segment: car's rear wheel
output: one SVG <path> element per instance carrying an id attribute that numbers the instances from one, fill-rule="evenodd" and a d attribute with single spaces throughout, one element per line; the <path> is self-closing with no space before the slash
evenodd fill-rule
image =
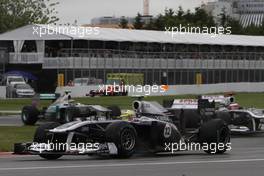
<path id="1" fill-rule="evenodd" d="M 132 156 L 135 151 L 137 139 L 137 134 L 135 129 L 132 125 L 127 122 L 121 121 L 117 121 L 119 122 L 114 122 L 108 125 L 106 129 L 106 136 L 109 141 L 109 142 L 113 142 L 116 145 L 118 152 L 117 156 L 120 158 L 127 158 L 131 156 Z"/>
<path id="2" fill-rule="evenodd" d="M 21 114 L 21 118 L 23 123 L 26 125 L 33 125 L 38 121 L 38 117 L 40 112 L 39 111 L 36 107 L 32 106 L 26 106 L 24 107 L 23 108 Z"/>
<path id="3" fill-rule="evenodd" d="M 51 142 L 52 139 L 51 136 L 48 135 L 48 130 L 51 129 L 55 128 L 61 125 L 59 124 L 61 123 L 54 122 L 50 122 L 52 123 L 47 123 L 40 126 L 37 129 L 34 136 L 34 143 L 45 143 Z M 39 154 L 39 156 L 45 159 L 50 160 L 55 160 L 63 156 L 60 154 Z"/>
<path id="4" fill-rule="evenodd" d="M 226 124 L 231 124 L 232 122 L 232 118 L 230 112 L 226 111 L 228 112 L 223 111 L 220 111 L 216 112 L 216 118 L 222 119 L 222 120 L 226 122 Z"/>
<path id="5" fill-rule="evenodd" d="M 204 146 L 205 145 L 208 147 L 205 147 L 204 151 L 209 154 L 221 154 L 225 153 L 228 147 L 230 140 L 230 131 L 228 127 L 224 121 L 220 119 L 213 119 L 203 124 L 200 129 L 198 134 L 200 143 Z"/>

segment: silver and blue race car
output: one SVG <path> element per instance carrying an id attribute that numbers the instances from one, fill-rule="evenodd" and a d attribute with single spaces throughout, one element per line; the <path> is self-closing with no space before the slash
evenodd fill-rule
<path id="1" fill-rule="evenodd" d="M 65 94 L 61 96 L 56 94 L 40 94 L 39 98 L 34 98 L 31 105 L 22 107 L 21 117 L 22 121 L 25 125 L 34 125 L 37 121 L 41 120 L 43 121 L 58 122 L 62 124 L 70 122 L 79 119 L 85 120 L 86 119 L 101 119 L 99 118 L 108 119 L 111 117 L 117 117 L 121 115 L 121 110 L 116 106 L 111 106 L 106 108 L 102 106 L 98 105 L 87 105 L 74 101 L 71 97 L 70 92 L 65 92 Z M 52 100 L 53 102 L 47 107 L 41 108 L 43 109 L 38 109 L 39 100 Z"/>

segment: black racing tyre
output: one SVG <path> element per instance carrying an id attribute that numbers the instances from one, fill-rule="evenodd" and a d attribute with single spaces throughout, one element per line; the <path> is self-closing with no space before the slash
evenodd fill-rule
<path id="1" fill-rule="evenodd" d="M 135 129 L 132 125 L 127 122 L 123 121 L 116 121 L 118 122 L 114 122 L 108 125 L 106 129 L 106 138 L 109 142 L 113 142 L 116 146 L 118 151 L 117 157 L 120 158 L 127 158 L 132 156 L 135 151 L 137 140 L 137 133 Z"/>
<path id="2" fill-rule="evenodd" d="M 227 149 L 230 142 L 230 131 L 228 127 L 224 121 L 220 119 L 213 119 L 203 124 L 199 130 L 199 134 L 198 135 L 199 141 L 202 145 L 206 144 L 208 146 L 212 146 L 205 149 L 204 150 L 206 153 L 211 154 L 221 154 L 225 153 Z M 214 143 L 215 147 L 216 148 L 211 148 L 213 145 Z M 224 144 L 224 148 L 223 146 Z M 221 149 L 220 147 L 221 145 Z"/>
<path id="3" fill-rule="evenodd" d="M 216 118 L 221 119 L 227 124 L 231 124 L 232 120 L 232 118 L 230 112 L 226 111 L 228 112 L 223 111 L 220 111 L 216 112 Z"/>
<path id="4" fill-rule="evenodd" d="M 121 115 L 121 110 L 118 106 L 114 105 L 113 105 L 109 107 L 106 107 L 110 110 L 111 110 L 110 114 L 110 118 L 114 119 L 120 117 Z"/>
<path id="5" fill-rule="evenodd" d="M 33 125 L 38 121 L 38 117 L 40 113 L 38 109 L 36 107 L 32 106 L 26 106 L 22 108 L 21 116 L 22 122 L 26 125 Z"/>
<path id="6" fill-rule="evenodd" d="M 52 140 L 50 136 L 48 134 L 47 130 L 55 128 L 61 125 L 59 124 L 61 123 L 53 122 L 49 122 L 51 123 L 47 123 L 42 125 L 38 127 L 35 133 L 33 141 L 35 143 L 46 143 L 50 140 Z M 60 154 L 39 154 L 39 156 L 45 159 L 50 160 L 55 160 L 63 156 Z"/>
<path id="7" fill-rule="evenodd" d="M 189 109 L 191 110 L 186 109 L 183 113 L 185 121 L 186 125 L 185 123 L 186 128 L 196 128 L 200 127 L 201 121 L 201 117 L 197 111 L 198 110 L 193 110 Z"/>

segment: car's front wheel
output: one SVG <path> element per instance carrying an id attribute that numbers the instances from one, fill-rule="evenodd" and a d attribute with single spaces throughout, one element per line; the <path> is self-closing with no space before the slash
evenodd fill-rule
<path id="1" fill-rule="evenodd" d="M 52 123 L 47 123 L 42 125 L 38 127 L 35 133 L 33 141 L 35 143 L 42 144 L 42 143 L 46 144 L 52 140 L 52 137 L 48 135 L 48 130 L 55 128 L 61 125 L 59 124 L 61 123 L 54 122 L 50 122 Z M 39 154 L 39 156 L 45 159 L 50 160 L 55 160 L 63 156 L 60 154 Z"/>
<path id="2" fill-rule="evenodd" d="M 132 125 L 127 122 L 123 121 L 116 121 L 118 122 L 114 122 L 108 125 L 106 129 L 106 136 L 109 141 L 109 142 L 113 142 L 116 145 L 118 153 L 117 156 L 120 158 L 127 158 L 131 156 L 132 156 L 135 151 L 137 139 L 137 134 L 135 129 Z"/>
<path id="3" fill-rule="evenodd" d="M 200 129 L 199 132 L 198 137 L 199 135 L 199 140 L 203 147 L 205 152 L 209 154 L 221 154 L 225 153 L 227 149 L 231 147 L 230 144 L 230 131 L 228 127 L 225 122 L 221 119 L 213 119 L 203 124 Z"/>

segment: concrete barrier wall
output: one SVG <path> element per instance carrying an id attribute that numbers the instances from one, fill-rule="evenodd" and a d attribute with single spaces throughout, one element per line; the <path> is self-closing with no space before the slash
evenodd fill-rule
<path id="1" fill-rule="evenodd" d="M 157 96 L 172 95 L 193 94 L 197 95 L 202 94 L 216 93 L 225 92 L 264 92 L 264 82 L 259 82 L 261 83 L 225 83 L 215 84 L 193 85 L 170 85 L 168 91 L 161 93 L 150 93 L 149 97 L 150 96 Z M 77 86 L 73 87 L 59 87 L 56 89 L 56 93 L 64 93 L 67 89 L 67 91 L 71 91 L 72 97 L 83 97 L 92 90 L 96 90 L 99 89 L 99 86 Z M 144 95 L 144 93 L 133 92 L 129 92 L 129 96 L 138 95 Z"/>
<path id="2" fill-rule="evenodd" d="M 71 96 L 74 97 L 83 97 L 87 95 L 85 94 L 88 94 L 91 90 L 95 90 L 99 89 L 99 86 L 77 86 L 71 87 L 68 86 L 64 87 L 57 87 L 56 89 L 56 93 L 58 93 L 62 94 L 66 91 L 71 91 Z"/>
<path id="3" fill-rule="evenodd" d="M 0 99 L 5 99 L 6 97 L 6 86 L 0 86 Z"/>

